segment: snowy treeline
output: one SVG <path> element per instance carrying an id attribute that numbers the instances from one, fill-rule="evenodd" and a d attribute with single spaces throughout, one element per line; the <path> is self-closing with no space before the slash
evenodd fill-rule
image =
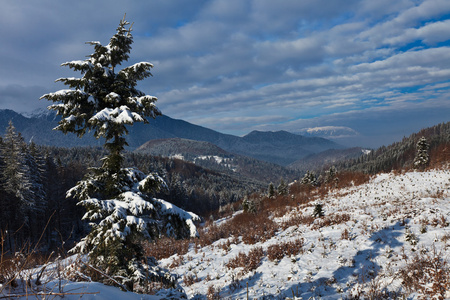
<path id="1" fill-rule="evenodd" d="M 4 241 L 4 250 L 16 251 L 28 245 L 33 245 L 39 242 L 45 248 L 55 248 L 61 245 L 69 236 L 82 229 L 80 219 L 80 209 L 75 207 L 75 202 L 65 198 L 65 190 L 79 179 L 84 169 L 74 164 L 63 166 L 51 155 L 41 147 L 33 143 L 27 144 L 22 137 L 16 130 L 11 121 L 3 138 L 0 137 L 0 228 Z"/>
<path id="2" fill-rule="evenodd" d="M 423 129 L 419 132 L 406 137 L 401 141 L 392 144 L 388 146 L 383 146 L 371 152 L 356 159 L 349 160 L 335 164 L 338 169 L 347 169 L 355 171 L 360 171 L 372 174 L 380 172 L 389 172 L 392 170 L 403 168 L 416 168 L 415 162 L 417 158 L 419 148 L 423 147 L 422 143 L 426 143 L 428 146 L 426 150 L 418 154 L 423 157 L 426 151 L 431 156 L 435 162 L 441 162 L 447 160 L 450 155 L 449 149 L 450 139 L 450 122 L 447 122 Z M 420 140 L 422 144 L 418 144 Z"/>

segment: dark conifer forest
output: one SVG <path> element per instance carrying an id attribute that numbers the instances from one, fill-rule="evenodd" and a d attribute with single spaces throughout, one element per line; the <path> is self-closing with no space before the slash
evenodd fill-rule
<path id="1" fill-rule="evenodd" d="M 0 141 L 0 168 L 1 172 L 0 199 L 0 228 L 7 241 L 7 249 L 15 250 L 39 243 L 43 250 L 53 250 L 63 246 L 70 248 L 74 242 L 89 231 L 87 221 L 80 221 L 85 212 L 83 208 L 76 205 L 77 200 L 66 196 L 66 192 L 80 181 L 90 168 L 99 165 L 106 150 L 100 147 L 86 147 L 64 148 L 27 144 L 11 122 L 5 135 Z M 221 207 L 237 201 L 246 195 L 264 190 L 267 182 L 207 169 L 185 161 L 130 152 L 125 154 L 124 166 L 136 166 L 144 172 L 155 171 L 162 176 L 168 186 L 168 190 L 154 195 L 185 209 L 192 211 L 206 218 Z"/>
<path id="2" fill-rule="evenodd" d="M 45 251 L 71 247 L 78 239 L 90 230 L 87 222 L 81 220 L 85 209 L 76 205 L 77 201 L 72 198 L 66 198 L 66 192 L 82 179 L 90 167 L 99 165 L 105 150 L 100 147 L 81 147 L 69 148 L 41 146 L 25 142 L 20 133 L 15 128 L 11 122 L 0 142 L 0 181 L 0 229 L 5 238 L 6 248 L 12 251 L 25 247 L 38 244 Z M 265 194 L 272 180 L 277 187 L 283 180 L 282 176 L 288 174 L 287 181 L 299 180 L 305 175 L 286 171 L 273 173 L 275 169 L 265 169 L 263 162 L 259 169 L 257 160 L 248 159 L 258 171 L 258 179 L 210 169 L 185 161 L 139 153 L 127 152 L 125 156 L 124 166 L 136 166 L 144 172 L 155 171 L 163 177 L 169 187 L 168 191 L 155 195 L 187 210 L 195 212 L 205 219 L 215 214 L 228 204 L 234 203 L 255 192 Z M 334 165 L 338 171 L 351 171 L 372 174 L 394 170 L 412 169 L 418 140 L 424 136 L 429 145 L 430 160 L 436 163 L 447 160 L 450 156 L 450 123 L 443 123 L 420 131 L 394 144 L 374 150 L 359 158 L 338 162 Z M 316 171 L 316 175 L 325 178 L 330 166 L 326 165 Z M 281 174 L 278 182 L 273 180 L 277 173 Z M 264 181 L 262 177 L 270 179 Z"/>

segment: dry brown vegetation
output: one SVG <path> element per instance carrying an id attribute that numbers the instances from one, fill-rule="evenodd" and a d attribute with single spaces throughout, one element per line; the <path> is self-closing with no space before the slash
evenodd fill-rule
<path id="1" fill-rule="evenodd" d="M 230 215 L 242 208 L 240 202 L 235 203 L 231 209 L 227 209 L 228 219 L 215 226 L 213 222 L 200 229 L 200 237 L 190 242 L 197 249 L 210 245 L 219 240 L 224 240 L 214 245 L 227 253 L 232 250 L 232 245 L 241 242 L 252 245 L 258 242 L 266 241 L 275 237 L 277 232 L 291 227 L 308 226 L 313 230 L 347 223 L 353 221 L 350 213 L 343 211 L 330 212 L 321 217 L 314 217 L 311 213 L 313 206 L 329 192 L 339 192 L 340 188 L 360 185 L 368 182 L 370 178 L 368 174 L 344 172 L 337 175 L 338 180 L 316 187 L 309 186 L 298 183 L 291 185 L 288 195 L 278 195 L 270 198 L 255 194 L 248 198 L 256 203 L 257 211 L 253 213 L 247 212 Z M 398 274 L 403 281 L 402 285 L 405 290 L 420 292 L 424 299 L 431 297 L 440 298 L 450 286 L 448 261 L 438 253 L 426 254 L 418 252 Z M 241 252 L 227 262 L 225 266 L 230 269 L 237 269 L 229 289 L 234 285 L 238 286 L 241 277 L 255 270 L 265 258 L 270 261 L 276 263 L 286 257 L 294 258 L 305 251 L 304 240 L 300 238 L 289 242 L 276 242 L 266 248 L 254 247 L 249 253 Z M 439 227 L 449 226 L 449 221 L 442 215 L 436 214 L 433 218 L 417 220 L 426 230 L 426 226 Z M 366 289 L 364 295 L 372 294 L 378 297 L 389 297 L 394 294 L 383 294 L 377 290 L 382 281 L 378 281 L 374 279 L 366 283 L 366 287 L 373 284 L 372 289 Z M 403 206 L 403 202 L 396 202 L 394 206 L 383 212 L 383 218 L 394 218 L 393 222 Z M 178 255 L 173 261 L 173 265 L 180 264 L 186 259 L 181 256 L 187 251 L 187 246 L 176 246 Z M 353 237 L 348 228 L 343 228 L 341 232 L 341 239 L 350 241 Z M 199 280 L 195 274 L 185 275 L 185 284 L 193 284 Z M 209 298 L 220 297 L 217 291 L 213 285 L 208 292 Z M 163 249 L 169 245 L 172 247 L 181 241 L 168 240 Z M 435 194 L 435 198 L 442 198 L 443 194 Z M 362 229 L 367 230 L 364 225 L 365 221 L 361 221 Z M 208 282 L 212 279 L 208 275 L 204 282 Z M 447 234 L 442 240 L 450 239 Z M 427 280 L 433 284 L 424 285 Z M 222 218 L 227 216 L 222 210 Z M 371 230 L 379 230 L 375 225 Z M 347 193 L 354 193 L 352 189 Z M 387 203 L 379 202 L 383 206 Z"/>
<path id="2" fill-rule="evenodd" d="M 444 299 L 446 293 L 450 288 L 450 267 L 440 252 L 433 248 L 432 251 L 424 251 L 415 255 L 399 273 L 402 280 L 403 287 L 409 292 L 415 292 L 419 294 L 419 299 Z"/>
<path id="3" fill-rule="evenodd" d="M 325 216 L 319 219 L 313 224 L 312 229 L 316 230 L 323 227 L 326 227 L 343 223 L 345 223 L 351 220 L 351 218 L 349 214 L 344 213 L 342 214 L 333 214 Z"/>
<path id="4" fill-rule="evenodd" d="M 440 145 L 435 148 L 432 148 L 429 153 L 430 157 L 430 161 L 429 168 L 440 168 L 447 165 L 448 166 L 450 155 L 450 143 L 441 143 Z"/>
<path id="5" fill-rule="evenodd" d="M 267 258 L 272 261 L 277 261 L 283 259 L 284 257 L 293 255 L 294 256 L 299 254 L 303 252 L 304 239 L 302 238 L 295 239 L 297 240 L 287 242 L 277 243 L 268 247 L 267 252 Z"/>
<path id="6" fill-rule="evenodd" d="M 362 184 L 369 181 L 370 175 L 357 172 L 342 172 L 337 175 L 337 179 L 332 182 L 316 187 L 298 183 L 291 185 L 288 195 L 277 195 L 272 198 L 262 197 L 258 194 L 251 195 L 249 199 L 254 202 L 257 209 L 256 213 L 242 213 L 231 216 L 235 211 L 242 209 L 242 201 L 230 204 L 219 212 L 212 214 L 230 219 L 220 225 L 216 225 L 209 220 L 204 227 L 199 228 L 199 238 L 193 239 L 189 241 L 170 238 L 162 238 L 153 242 L 145 242 L 143 246 L 148 256 L 153 256 L 158 259 L 167 258 L 175 254 L 179 255 L 177 260 L 178 264 L 183 263 L 181 256 L 187 253 L 190 243 L 194 243 L 196 248 L 208 246 L 221 239 L 227 239 L 217 246 L 227 251 L 231 244 L 236 242 L 237 238 L 242 237 L 242 241 L 247 244 L 253 244 L 271 239 L 277 231 L 293 226 L 306 225 L 311 224 L 317 229 L 321 227 L 350 221 L 350 216 L 346 214 L 335 214 L 323 217 L 315 223 L 313 215 L 303 214 L 298 208 L 326 195 L 329 191 L 338 188 Z M 283 220 L 278 224 L 272 218 L 283 216 L 290 212 L 290 218 Z M 173 267 L 178 265 L 174 259 Z"/>
<path id="7" fill-rule="evenodd" d="M 230 269 L 242 268 L 241 276 L 252 271 L 256 269 L 260 264 L 264 256 L 264 252 L 262 247 L 255 247 L 247 253 L 241 252 L 235 257 L 231 259 L 225 266 Z"/>

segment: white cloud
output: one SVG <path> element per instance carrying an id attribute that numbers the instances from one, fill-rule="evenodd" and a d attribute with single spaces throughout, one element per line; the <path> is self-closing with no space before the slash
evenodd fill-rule
<path id="1" fill-rule="evenodd" d="M 194 0 L 187 2 L 172 0 L 157 0 L 149 2 L 119 2 L 102 0 L 94 3 L 78 2 L 70 4 L 54 0 L 43 0 L 38 6 L 30 0 L 4 2 L 0 14 L 0 27 L 9 29 L 1 32 L 2 46 L 0 50 L 0 78 L 3 85 L 43 86 L 50 91 L 54 88 L 53 80 L 62 76 L 75 76 L 70 71 L 58 66 L 65 61 L 82 58 L 92 52 L 91 47 L 84 45 L 84 41 L 95 40 L 107 43 L 123 14 L 127 11 L 127 19 L 135 22 L 133 34 L 135 38 L 130 62 L 147 61 L 154 63 L 153 77 L 142 82 L 138 87 L 145 92 L 158 97 L 158 105 L 166 115 L 183 119 L 194 120 L 200 124 L 230 133 L 243 134 L 253 129 L 294 128 L 299 124 L 328 123 L 328 119 L 351 115 L 361 123 L 366 120 L 362 115 L 371 110 L 397 111 L 413 101 L 417 107 L 450 98 L 450 92 L 446 86 L 450 77 L 450 49 L 446 45 L 450 40 L 450 2 L 445 0 L 354 0 L 314 0 L 277 2 L 270 0 Z M 449 112 L 447 105 L 439 113 Z M 15 106 L 10 101 L 1 104 Z M 102 15 L 96 12 L 102 6 Z"/>

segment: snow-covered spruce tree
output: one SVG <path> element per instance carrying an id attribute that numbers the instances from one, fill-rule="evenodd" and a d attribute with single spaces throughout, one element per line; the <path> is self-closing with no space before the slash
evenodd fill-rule
<path id="1" fill-rule="evenodd" d="M 332 166 L 326 171 L 325 172 L 325 183 L 330 183 L 330 182 L 338 180 L 337 175 L 337 171 L 335 167 L 333 166 Z"/>
<path id="2" fill-rule="evenodd" d="M 246 213 L 256 213 L 257 211 L 256 206 L 254 200 L 249 199 L 247 198 L 249 197 L 245 196 L 243 201 L 242 204 L 243 211 Z"/>
<path id="3" fill-rule="evenodd" d="M 163 234 L 180 238 L 198 235 L 194 223 L 198 218 L 195 214 L 187 212 L 163 200 L 151 196 L 166 185 L 162 178 L 156 174 L 146 175 L 135 168 L 122 168 L 124 148 L 127 144 L 124 136 L 128 133 L 126 125 L 131 125 L 135 122 L 148 122 L 147 117 L 155 117 L 161 114 L 155 105 L 156 97 L 149 96 L 136 89 L 137 82 L 151 75 L 150 70 L 153 66 L 147 62 L 141 62 L 117 71 L 116 67 L 128 60 L 132 42 L 131 27 L 124 17 L 108 45 L 104 46 L 97 42 L 88 42 L 95 47 L 95 52 L 86 59 L 73 61 L 61 64 L 82 73 L 82 78 L 62 78 L 55 80 L 61 82 L 71 88 L 43 95 L 40 99 L 45 98 L 56 103 L 48 107 L 63 117 L 56 129 L 65 133 L 72 132 L 81 137 L 88 131 L 93 131 L 95 138 L 105 137 L 105 147 L 109 154 L 103 158 L 101 167 L 91 169 L 84 179 L 67 192 L 68 197 L 75 197 L 79 199 L 79 204 L 85 207 L 87 211 L 83 218 L 91 221 L 91 232 L 76 245 L 73 251 L 87 254 L 91 263 L 128 289 L 140 290 L 151 279 L 165 281 L 169 278 L 157 278 L 161 275 L 147 264 L 141 246 L 142 239 L 156 238 Z M 141 283 L 140 287 L 136 287 L 136 283 Z"/>
<path id="4" fill-rule="evenodd" d="M 301 180 L 301 184 L 313 186 L 316 186 L 317 184 L 317 179 L 315 173 L 311 171 L 310 173 L 309 169 Z"/>
<path id="5" fill-rule="evenodd" d="M 275 188 L 273 184 L 274 183 L 269 183 L 268 190 L 268 194 L 266 195 L 270 198 L 273 198 L 275 195 Z"/>
<path id="6" fill-rule="evenodd" d="M 3 159 L 3 167 L 1 171 L 2 180 L 5 197 L 2 209 L 6 214 L 6 220 L 5 224 L 10 232 L 17 231 L 16 235 L 16 245 L 19 249 L 30 238 L 32 225 L 31 222 L 36 211 L 36 200 L 33 188 L 33 183 L 31 177 L 30 167 L 27 163 L 26 158 L 27 146 L 19 132 L 18 134 L 11 120 L 5 134 L 1 151 Z"/>
<path id="7" fill-rule="evenodd" d="M 277 191 L 279 195 L 287 195 L 289 191 L 289 187 L 288 186 L 282 178 L 280 181 L 280 183 L 277 188 Z"/>
<path id="8" fill-rule="evenodd" d="M 429 148 L 429 145 L 425 137 L 421 137 L 417 143 L 416 148 L 417 146 L 417 150 L 416 155 L 414 159 L 414 168 L 423 168 L 428 164 L 429 160 L 429 156 L 428 152 Z"/>

